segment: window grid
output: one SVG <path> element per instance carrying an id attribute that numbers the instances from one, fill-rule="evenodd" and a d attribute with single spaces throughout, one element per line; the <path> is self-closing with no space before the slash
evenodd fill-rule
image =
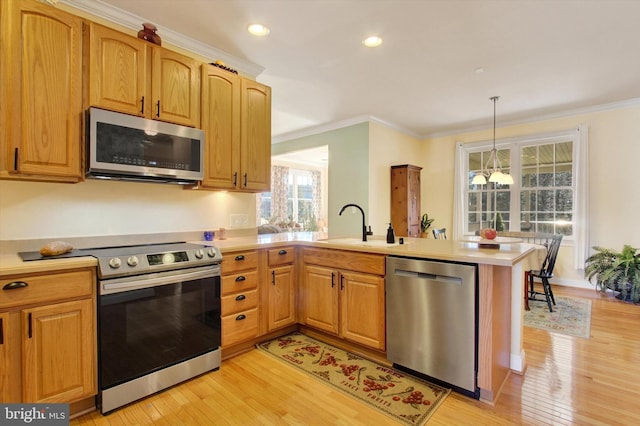
<path id="1" fill-rule="evenodd" d="M 498 150 L 498 157 L 501 163 L 503 172 L 511 174 L 515 181 L 515 185 L 502 185 L 489 182 L 484 185 L 472 185 L 471 181 L 474 175 L 484 169 L 491 150 L 473 152 L 467 151 L 467 161 L 468 179 L 466 193 L 466 234 L 472 234 L 482 228 L 493 227 L 500 231 L 523 231 L 560 233 L 570 237 L 573 233 L 575 183 L 573 177 L 573 141 L 565 139 L 557 141 L 538 141 L 514 142 Z"/>

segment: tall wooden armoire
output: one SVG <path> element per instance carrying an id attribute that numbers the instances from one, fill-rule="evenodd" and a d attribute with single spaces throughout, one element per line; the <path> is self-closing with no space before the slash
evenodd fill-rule
<path id="1" fill-rule="evenodd" d="M 420 237 L 421 232 L 420 223 L 420 211 L 421 207 L 420 198 L 420 179 L 421 167 L 410 165 L 391 166 L 391 222 L 397 236 Z"/>

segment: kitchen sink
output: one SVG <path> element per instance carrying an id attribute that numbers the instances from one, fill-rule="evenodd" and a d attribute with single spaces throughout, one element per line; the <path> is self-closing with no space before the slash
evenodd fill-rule
<path id="1" fill-rule="evenodd" d="M 364 241 L 358 238 L 336 238 L 334 239 L 323 240 L 319 242 L 324 242 L 332 244 L 341 244 L 358 246 L 373 247 L 390 247 L 399 245 L 399 241 L 397 237 L 395 243 L 387 243 L 386 240 L 380 239 L 375 239 Z M 406 240 L 404 244 L 407 244 Z"/>

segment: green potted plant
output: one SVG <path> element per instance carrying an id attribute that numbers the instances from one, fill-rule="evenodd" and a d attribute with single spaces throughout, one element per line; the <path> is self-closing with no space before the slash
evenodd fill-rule
<path id="1" fill-rule="evenodd" d="M 428 236 L 428 231 L 431 226 L 432 222 L 436 219 L 430 219 L 427 213 L 426 213 L 421 216 L 420 227 L 421 225 L 421 234 L 422 238 L 427 238 Z"/>
<path id="2" fill-rule="evenodd" d="M 637 249 L 625 244 L 621 252 L 611 249 L 604 248 L 596 246 L 592 248 L 597 251 L 589 257 L 585 263 L 585 276 L 590 282 L 595 276 L 596 282 L 596 287 L 603 292 L 609 289 L 615 292 L 620 292 L 619 296 L 622 300 L 629 301 L 636 303 L 640 302 L 640 254 Z"/>

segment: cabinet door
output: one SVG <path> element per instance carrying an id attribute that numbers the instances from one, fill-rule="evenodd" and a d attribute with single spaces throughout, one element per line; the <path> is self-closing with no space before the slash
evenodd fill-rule
<path id="1" fill-rule="evenodd" d="M 10 369 L 9 356 L 9 333 L 10 329 L 9 324 L 9 313 L 5 312 L 0 313 L 0 401 L 5 402 L 10 401 L 9 376 Z M 19 350 L 17 348 L 13 350 Z"/>
<path id="2" fill-rule="evenodd" d="M 212 66 L 207 65 L 202 68 L 201 126 L 204 131 L 207 142 L 205 146 L 205 168 L 202 186 L 206 188 L 227 189 L 237 189 L 239 184 L 240 156 L 240 77 L 231 73 Z"/>
<path id="3" fill-rule="evenodd" d="M 377 349 L 385 350 L 385 302 L 384 277 L 360 273 L 342 272 L 340 278 L 341 295 L 340 300 L 342 313 L 341 318 L 341 326 L 340 337 Z"/>
<path id="4" fill-rule="evenodd" d="M 200 62 L 194 59 L 160 47 L 152 47 L 152 97 L 151 114 L 152 118 L 193 127 L 200 127 Z"/>
<path id="5" fill-rule="evenodd" d="M 271 167 L 271 89 L 252 80 L 242 79 L 241 108 L 241 164 L 240 189 L 257 192 L 270 191 Z"/>
<path id="6" fill-rule="evenodd" d="M 148 88 L 150 84 L 147 56 L 147 42 L 142 40 L 102 26 L 91 22 L 88 26 L 88 42 L 85 38 L 85 53 L 89 60 L 88 88 L 90 105 L 133 115 L 144 116 L 150 114 L 152 102 L 148 94 Z"/>
<path id="7" fill-rule="evenodd" d="M 96 346 L 95 321 L 93 315 L 93 299 L 85 299 L 22 310 L 23 368 L 23 400 L 36 403 L 55 403 L 70 402 L 96 394 Z"/>
<path id="8" fill-rule="evenodd" d="M 269 296 L 268 309 L 268 331 L 283 327 L 292 324 L 296 323 L 294 287 L 295 283 L 294 265 L 287 265 L 285 266 L 271 268 L 269 273 L 270 275 Z"/>
<path id="9" fill-rule="evenodd" d="M 420 221 L 421 216 L 420 213 L 421 204 L 420 199 L 420 186 L 421 188 L 420 178 L 421 168 L 411 167 L 408 170 L 408 197 L 409 199 L 407 216 L 408 230 L 409 237 L 419 237 L 421 232 Z"/>
<path id="10" fill-rule="evenodd" d="M 36 1 L 25 0 L 3 3 L 2 28 L 2 74 L 8 79 L 2 82 L 5 99 L 0 100 L 6 106 L 2 125 L 8 127 L 4 132 L 5 163 L 3 167 L 16 177 L 29 179 L 78 182 L 82 177 L 81 168 L 82 76 L 82 22 L 80 18 Z"/>
<path id="11" fill-rule="evenodd" d="M 338 306 L 339 300 L 339 296 L 337 284 L 338 278 L 338 274 L 335 270 L 328 268 L 310 265 L 304 265 L 304 273 L 302 291 L 300 298 L 303 308 L 302 319 L 309 326 L 317 328 L 338 335 L 339 313 Z"/>

